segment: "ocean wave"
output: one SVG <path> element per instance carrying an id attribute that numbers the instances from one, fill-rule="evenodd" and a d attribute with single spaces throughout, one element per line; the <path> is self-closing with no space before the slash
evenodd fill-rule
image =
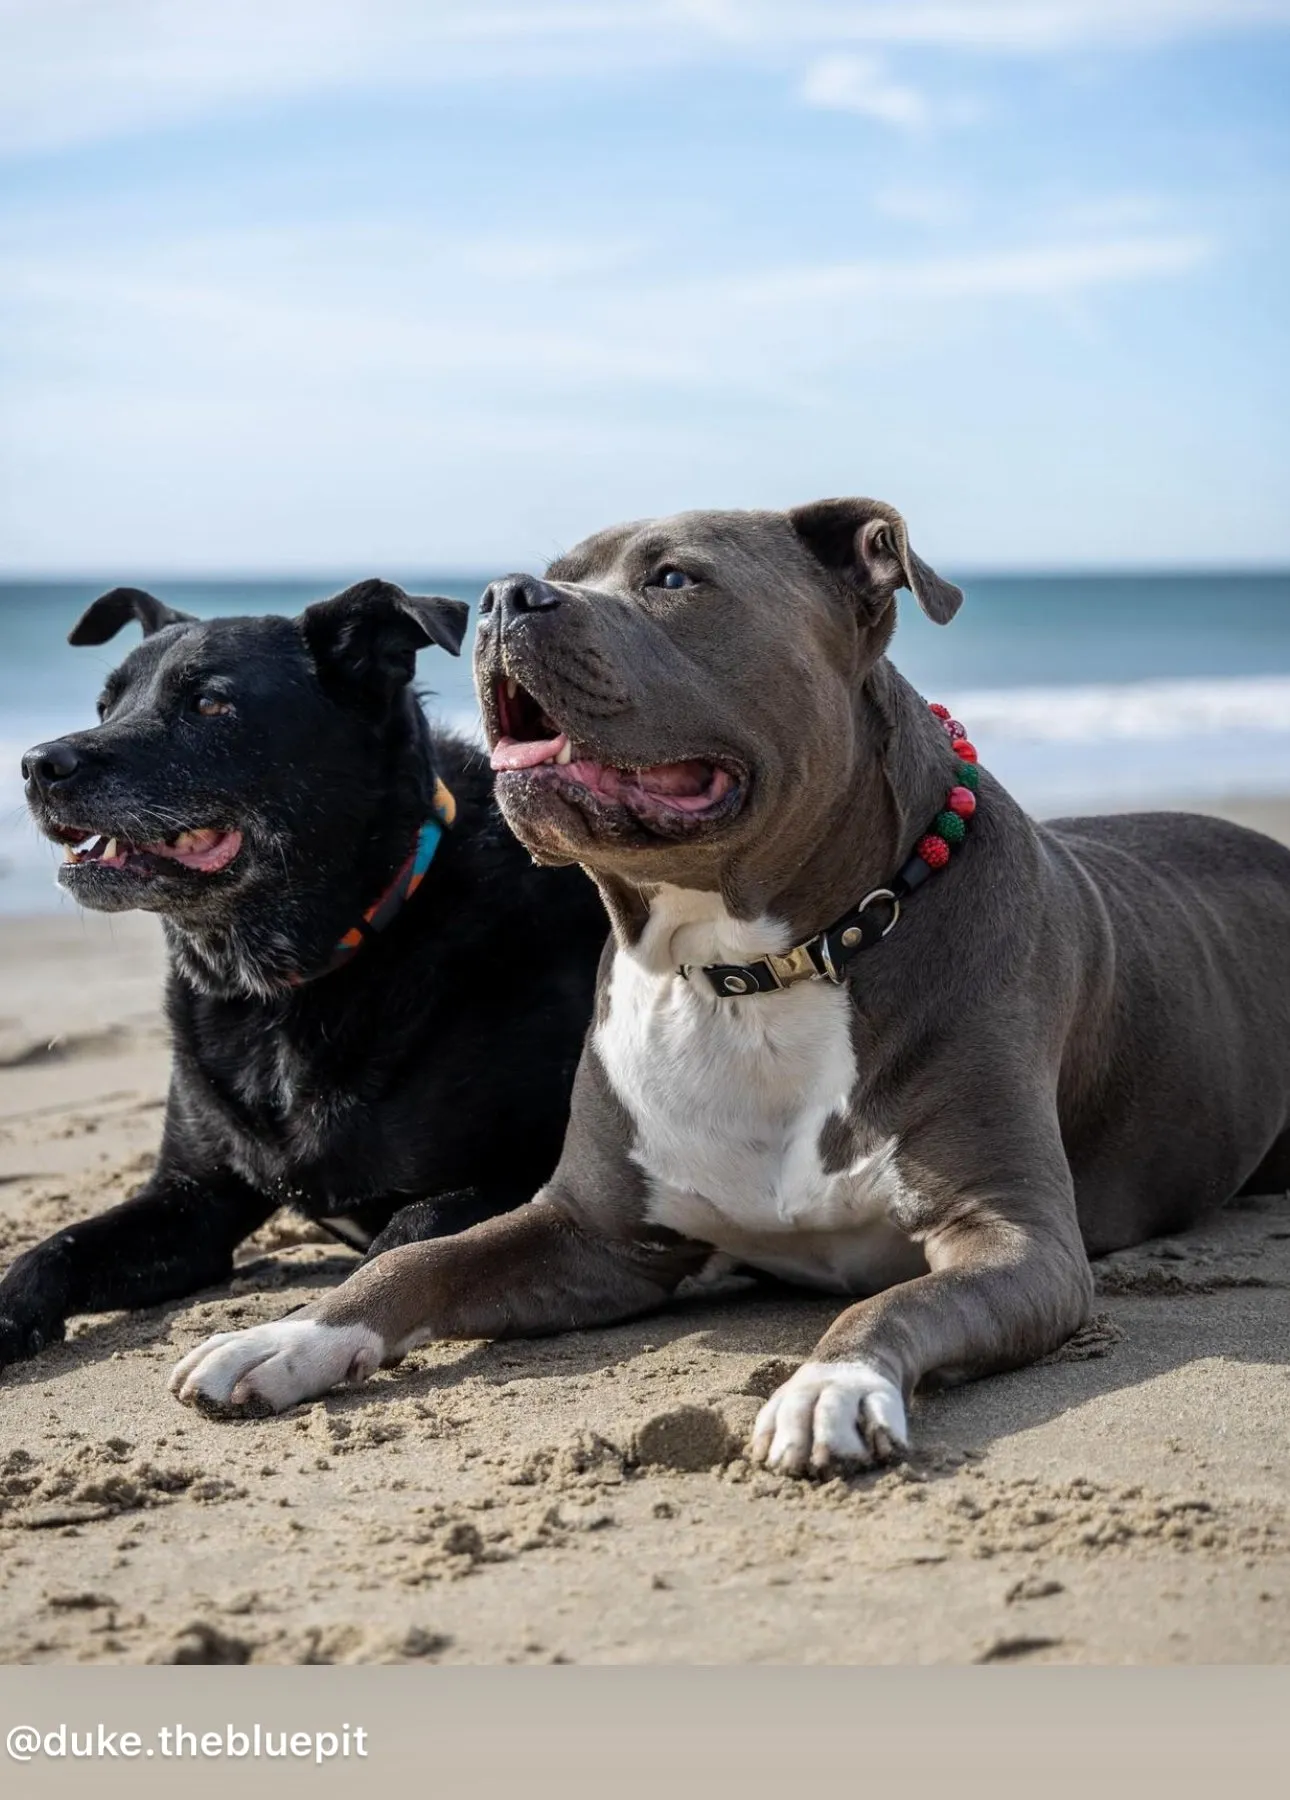
<path id="1" fill-rule="evenodd" d="M 1221 679 L 1151 680 L 1131 683 L 955 691 L 951 683 L 939 692 L 965 724 L 987 768 L 1035 815 L 1128 805 L 1143 806 L 1218 801 L 1225 797 L 1290 793 L 1290 675 Z M 55 885 L 58 851 L 38 835 L 25 806 L 19 770 L 22 749 L 61 728 L 50 719 L 9 717 L 4 720 L 7 741 L 0 742 L 0 913 L 43 911 L 67 902 Z M 451 701 L 433 710 L 446 724 L 478 740 L 478 718 L 469 708 Z M 1203 752 L 1192 755 L 1187 746 L 1203 740 Z"/>
<path id="2" fill-rule="evenodd" d="M 954 710 L 975 740 L 1025 739 L 1033 741 L 1161 740 L 1242 733 L 1290 733 L 1290 675 L 1264 677 L 1152 680 L 1130 683 L 981 690 L 954 695 Z"/>
<path id="3" fill-rule="evenodd" d="M 1043 741 L 1162 739 L 1255 732 L 1290 733 L 1290 674 L 1228 678 L 1155 679 L 1121 683 L 1025 686 L 956 691 L 952 687 L 937 696 L 948 701 L 973 737 Z M 0 783 L 18 785 L 18 762 L 24 749 L 46 735 L 57 735 L 66 725 L 31 716 L 21 741 L 0 742 Z M 468 738 L 482 740 L 477 710 L 460 704 L 436 704 L 430 701 L 430 716 Z"/>

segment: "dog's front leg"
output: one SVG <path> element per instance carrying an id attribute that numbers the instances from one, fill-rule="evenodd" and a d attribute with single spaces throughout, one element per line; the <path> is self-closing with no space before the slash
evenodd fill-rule
<path id="1" fill-rule="evenodd" d="M 170 1386 L 182 1401 L 217 1411 L 277 1412 L 347 1381 L 361 1380 L 420 1344 L 436 1339 L 482 1339 L 535 1336 L 620 1322 L 662 1306 L 683 1277 L 707 1257 L 704 1247 L 615 1240 L 594 1235 L 576 1223 L 554 1197 L 542 1196 L 514 1212 L 486 1221 L 455 1236 L 397 1247 L 372 1259 L 322 1299 L 274 1324 L 215 1335 L 177 1364 Z"/>
<path id="2" fill-rule="evenodd" d="M 164 1153 L 152 1180 L 130 1200 L 59 1232 L 19 1256 L 0 1282 L 0 1368 L 35 1356 L 45 1345 L 63 1338 L 67 1317 L 80 1313 L 142 1308 L 183 1297 L 230 1275 L 235 1247 L 273 1212 L 275 1205 L 226 1170 L 194 1175 L 169 1161 Z"/>
<path id="3" fill-rule="evenodd" d="M 1066 1192 L 1052 1194 L 1051 1223 L 1025 1222 L 997 1203 L 959 1202 L 952 1222 L 928 1233 L 923 1243 L 931 1271 L 846 1309 L 817 1345 L 806 1363 L 770 1397 L 755 1423 L 753 1459 L 790 1474 L 816 1473 L 886 1461 L 907 1447 L 906 1402 L 919 1381 L 931 1373 L 967 1376 L 1023 1365 L 1057 1347 L 1086 1319 L 1092 1294 L 1092 1276 L 1078 1233 L 1068 1178 Z M 1034 1214 L 1035 1192 L 1026 1192 L 1024 1213 Z"/>

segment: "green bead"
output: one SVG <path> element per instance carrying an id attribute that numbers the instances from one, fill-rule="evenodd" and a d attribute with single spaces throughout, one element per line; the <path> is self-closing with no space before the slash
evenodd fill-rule
<path id="1" fill-rule="evenodd" d="M 944 811 L 937 816 L 933 824 L 933 831 L 944 839 L 952 848 L 963 843 L 966 833 L 965 821 L 955 813 Z"/>
<path id="2" fill-rule="evenodd" d="M 979 779 L 979 770 L 977 765 L 960 761 L 957 766 L 957 779 L 960 784 L 974 792 L 978 791 Z"/>

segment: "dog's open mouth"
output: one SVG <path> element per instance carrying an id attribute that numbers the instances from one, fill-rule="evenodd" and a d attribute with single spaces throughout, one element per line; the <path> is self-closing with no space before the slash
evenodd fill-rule
<path id="1" fill-rule="evenodd" d="M 571 790 L 579 790 L 596 801 L 626 810 L 648 827 L 708 819 L 722 811 L 737 787 L 736 775 L 718 762 L 697 758 L 632 767 L 610 765 L 593 758 L 575 744 L 531 694 L 512 678 L 503 677 L 495 684 L 495 701 L 498 734 L 490 756 L 494 772 L 542 775 Z"/>
<path id="2" fill-rule="evenodd" d="M 156 872 L 159 866 L 173 865 L 202 874 L 214 874 L 228 867 L 238 855 L 243 841 L 240 830 L 211 827 L 178 832 L 166 837 L 136 843 L 123 836 L 84 831 L 74 827 L 49 827 L 48 835 L 63 846 L 65 864 L 144 873 Z"/>

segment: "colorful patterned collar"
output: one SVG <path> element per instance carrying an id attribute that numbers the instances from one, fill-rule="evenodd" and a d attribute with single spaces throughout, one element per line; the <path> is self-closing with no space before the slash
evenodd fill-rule
<path id="1" fill-rule="evenodd" d="M 435 815 L 420 827 L 413 849 L 385 890 L 338 942 L 329 960 L 320 968 L 308 975 L 298 974 L 290 977 L 289 986 L 298 987 L 335 971 L 348 962 L 371 937 L 385 930 L 420 886 L 436 854 L 445 829 L 451 826 L 456 816 L 455 798 L 442 780 L 436 777 L 433 802 Z"/>

